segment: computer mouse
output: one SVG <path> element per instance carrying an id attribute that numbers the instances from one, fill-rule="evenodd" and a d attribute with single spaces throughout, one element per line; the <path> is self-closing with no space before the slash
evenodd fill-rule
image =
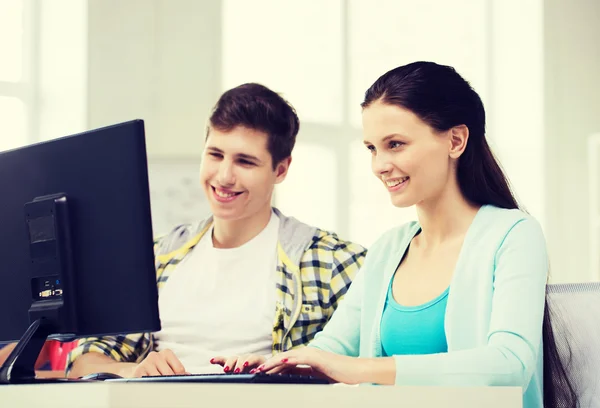
<path id="1" fill-rule="evenodd" d="M 101 373 L 95 373 L 89 374 L 80 378 L 81 380 L 98 381 L 102 381 L 112 379 L 118 379 L 122 378 L 122 377 L 116 374 L 103 372 Z"/>

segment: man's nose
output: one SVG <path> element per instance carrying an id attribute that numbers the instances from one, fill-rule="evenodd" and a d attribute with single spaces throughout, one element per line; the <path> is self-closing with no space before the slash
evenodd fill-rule
<path id="1" fill-rule="evenodd" d="M 224 160 L 220 163 L 217 180 L 223 187 L 231 186 L 235 184 L 235 179 L 233 167 L 232 163 Z"/>

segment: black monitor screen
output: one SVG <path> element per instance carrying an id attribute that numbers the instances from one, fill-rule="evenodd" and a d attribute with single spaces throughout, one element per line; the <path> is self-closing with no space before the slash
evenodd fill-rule
<path id="1" fill-rule="evenodd" d="M 0 279 L 2 290 L 0 297 L 0 342 L 17 341 L 29 327 L 32 302 L 61 300 L 68 289 L 74 302 L 68 304 L 75 319 L 76 337 L 95 335 L 152 331 L 160 330 L 154 261 L 147 167 L 143 121 L 138 120 L 0 153 Z M 57 241 L 56 214 L 25 215 L 25 205 L 40 197 L 61 193 L 67 197 L 72 263 L 72 282 L 65 286 L 60 279 L 60 270 L 56 266 Z"/>

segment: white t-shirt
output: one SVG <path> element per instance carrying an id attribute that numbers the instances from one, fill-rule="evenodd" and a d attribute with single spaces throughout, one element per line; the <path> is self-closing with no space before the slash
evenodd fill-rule
<path id="1" fill-rule="evenodd" d="M 162 330 L 156 334 L 157 350 L 171 349 L 180 360 L 188 372 L 197 374 L 223 371 L 221 367 L 210 364 L 210 359 L 218 355 L 230 356 L 248 353 L 264 355 L 271 355 L 273 324 L 276 298 L 275 285 L 279 218 L 272 212 L 269 224 L 254 238 L 239 248 L 225 249 L 213 248 L 212 228 L 204 235 L 194 249 L 174 270 L 160 293 L 159 304 Z"/>

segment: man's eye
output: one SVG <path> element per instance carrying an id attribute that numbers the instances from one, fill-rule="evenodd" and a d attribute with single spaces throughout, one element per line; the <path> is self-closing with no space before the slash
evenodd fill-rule
<path id="1" fill-rule="evenodd" d="M 256 165 L 252 162 L 245 160 L 240 160 L 239 163 L 243 165 L 249 166 L 253 166 Z"/>

